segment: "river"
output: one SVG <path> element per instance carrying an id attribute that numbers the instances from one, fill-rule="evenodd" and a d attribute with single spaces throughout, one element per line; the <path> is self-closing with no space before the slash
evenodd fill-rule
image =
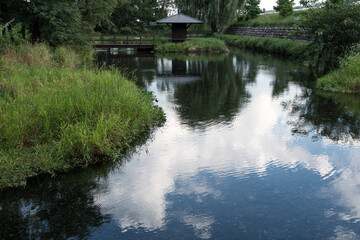
<path id="1" fill-rule="evenodd" d="M 113 163 L 106 163 L 60 175 L 54 178 L 47 176 L 32 179 L 25 189 L 10 189 L 0 193 L 0 239 L 360 239 L 360 102 L 357 96 L 329 93 L 313 89 L 314 79 L 305 68 L 277 56 L 233 49 L 230 54 L 218 56 L 158 56 L 147 53 L 121 52 L 116 56 L 99 55 L 98 65 L 119 67 L 140 87 L 153 92 L 156 97 L 156 103 L 164 109 L 167 119 L 164 125 L 153 130 L 128 152 Z"/>

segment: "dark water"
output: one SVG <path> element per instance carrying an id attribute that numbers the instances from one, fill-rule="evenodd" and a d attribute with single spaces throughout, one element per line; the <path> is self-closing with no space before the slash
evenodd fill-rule
<path id="1" fill-rule="evenodd" d="M 48 177 L 33 179 L 27 188 L 11 190 L 0 193 L 0 239 L 220 239 L 360 239 L 360 102 L 358 96 L 345 95 L 316 91 L 312 88 L 313 80 L 306 70 L 288 61 L 274 56 L 240 51 L 234 51 L 227 56 L 203 57 L 156 57 L 148 54 L 122 53 L 115 57 L 99 60 L 103 66 L 113 64 L 127 71 L 140 87 L 153 91 L 167 116 L 167 122 L 144 139 L 142 143 L 114 164 L 110 163 L 52 178 Z"/>

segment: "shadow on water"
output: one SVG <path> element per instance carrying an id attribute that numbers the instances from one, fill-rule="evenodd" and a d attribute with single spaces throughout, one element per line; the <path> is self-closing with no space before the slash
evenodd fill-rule
<path id="1" fill-rule="evenodd" d="M 59 177 L 55 179 L 43 178 L 39 182 L 30 184 L 26 189 L 13 189 L 0 192 L 0 239 L 66 239 L 72 237 L 76 237 L 81 239 L 85 239 L 93 229 L 98 227 L 108 220 L 108 216 L 102 214 L 100 206 L 96 204 L 93 196 L 94 192 L 106 191 L 106 186 L 102 186 L 91 171 L 87 170 Z"/>
<path id="2" fill-rule="evenodd" d="M 88 239 L 90 233 L 105 223 L 110 221 L 110 215 L 102 213 L 101 206 L 96 200 L 95 196 L 106 194 L 108 186 L 107 180 L 110 173 L 119 169 L 143 146 L 148 142 L 152 140 L 152 131 L 142 134 L 127 152 L 118 153 L 114 153 L 114 159 L 103 163 L 99 163 L 84 169 L 76 169 L 67 173 L 57 175 L 53 177 L 48 175 L 43 175 L 29 179 L 26 187 L 13 188 L 0 191 L 0 239 L 67 239 L 71 238 L 82 239 Z"/>

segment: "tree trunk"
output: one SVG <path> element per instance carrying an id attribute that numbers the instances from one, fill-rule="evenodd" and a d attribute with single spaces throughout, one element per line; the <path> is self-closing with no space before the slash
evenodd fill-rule
<path id="1" fill-rule="evenodd" d="M 212 33 L 216 33 L 218 31 L 217 27 L 216 22 L 211 22 L 211 25 Z"/>
<path id="2" fill-rule="evenodd" d="M 33 23 L 31 34 L 32 32 L 31 36 L 33 44 L 34 43 L 39 42 L 41 40 L 41 36 L 40 23 L 38 19 L 36 21 L 35 19 L 34 25 Z"/>

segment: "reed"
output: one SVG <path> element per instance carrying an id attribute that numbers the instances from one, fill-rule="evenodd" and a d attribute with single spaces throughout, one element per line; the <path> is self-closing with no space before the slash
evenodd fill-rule
<path id="1" fill-rule="evenodd" d="M 7 54 L 1 58 L 0 69 L 0 187 L 24 185 L 28 177 L 43 173 L 53 173 L 91 164 L 108 158 L 115 152 L 119 152 L 126 149 L 135 141 L 137 137 L 165 119 L 163 111 L 158 107 L 153 105 L 153 97 L 151 93 L 139 89 L 133 82 L 129 81 L 117 70 L 94 70 L 80 66 L 81 58 L 70 50 L 58 49 L 53 53 L 44 45 L 35 45 L 33 50 L 30 46 L 20 47 L 17 51 L 7 50 Z M 31 55 L 40 55 L 44 58 L 28 57 L 25 53 Z"/>

